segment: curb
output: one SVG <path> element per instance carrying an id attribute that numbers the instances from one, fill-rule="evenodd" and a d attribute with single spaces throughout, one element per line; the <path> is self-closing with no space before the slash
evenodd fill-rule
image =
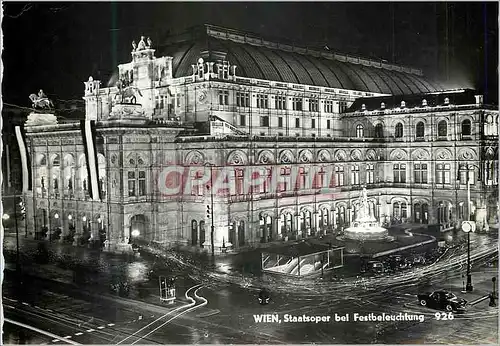
<path id="1" fill-rule="evenodd" d="M 476 299 L 475 300 L 468 303 L 468 305 L 473 306 L 487 299 L 489 299 L 490 295 L 489 293 L 488 295 L 486 295 L 480 298 Z"/>

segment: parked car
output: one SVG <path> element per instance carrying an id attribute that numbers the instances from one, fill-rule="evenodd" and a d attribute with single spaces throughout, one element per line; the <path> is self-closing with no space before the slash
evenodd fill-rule
<path id="1" fill-rule="evenodd" d="M 413 265 L 424 265 L 426 264 L 426 260 L 425 256 L 421 255 L 415 255 L 413 258 Z"/>
<path id="2" fill-rule="evenodd" d="M 375 260 L 370 260 L 372 261 L 367 261 L 363 263 L 362 264 L 361 272 L 364 273 L 380 274 L 384 272 L 384 265 L 382 262 Z"/>
<path id="3" fill-rule="evenodd" d="M 467 300 L 458 297 L 452 293 L 445 290 L 439 290 L 431 293 L 419 294 L 417 295 L 420 306 L 426 306 L 430 308 L 441 310 L 445 310 L 451 312 L 455 312 L 462 313 L 466 311 Z"/>
<path id="4" fill-rule="evenodd" d="M 258 298 L 259 302 L 261 305 L 265 305 L 269 304 L 270 298 L 270 294 L 266 289 L 262 289 L 259 293 L 259 297 Z"/>
<path id="5" fill-rule="evenodd" d="M 404 269 L 404 265 L 405 263 L 404 259 L 402 255 L 390 255 L 387 259 L 386 261 L 388 266 L 392 271 L 396 271 L 402 269 Z"/>

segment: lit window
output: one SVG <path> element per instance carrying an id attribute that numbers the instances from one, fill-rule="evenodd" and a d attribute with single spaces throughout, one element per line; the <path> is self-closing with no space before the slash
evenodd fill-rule
<path id="1" fill-rule="evenodd" d="M 374 183 L 374 165 L 372 164 L 368 164 L 366 167 L 366 183 L 369 184 Z"/>
<path id="2" fill-rule="evenodd" d="M 281 181 L 279 191 L 284 192 L 282 191 L 287 191 L 288 189 L 289 182 L 291 170 L 289 167 L 284 167 L 280 169 L 280 174 L 285 177 Z"/>
<path id="3" fill-rule="evenodd" d="M 443 137 L 447 136 L 447 122 L 444 120 L 443 120 L 438 123 L 438 136 Z"/>
<path id="4" fill-rule="evenodd" d="M 128 172 L 128 196 L 136 196 L 136 185 L 135 176 L 135 172 Z"/>
<path id="5" fill-rule="evenodd" d="M 181 94 L 176 94 L 175 101 L 176 99 L 175 103 L 176 101 L 176 106 L 177 108 L 180 107 L 181 103 Z"/>
<path id="6" fill-rule="evenodd" d="M 355 165 L 351 167 L 351 183 L 354 185 L 358 185 L 360 184 L 359 175 L 359 166 Z"/>
<path id="7" fill-rule="evenodd" d="M 393 168 L 394 182 L 397 183 L 405 183 L 406 181 L 406 164 L 394 164 Z"/>
<path id="8" fill-rule="evenodd" d="M 398 138 L 402 138 L 403 136 L 403 125 L 402 123 L 398 123 L 395 128 L 395 137 Z"/>
<path id="9" fill-rule="evenodd" d="M 460 184 L 467 184 L 467 180 L 468 180 L 470 185 L 473 185 L 475 180 L 474 177 L 475 173 L 474 168 L 474 166 L 468 166 L 464 164 L 463 164 L 459 166 L 460 177 Z"/>
<path id="10" fill-rule="evenodd" d="M 327 113 L 333 113 L 333 101 L 331 100 L 325 100 L 324 105 L 324 112 Z"/>
<path id="11" fill-rule="evenodd" d="M 343 186 L 344 184 L 344 167 L 342 166 L 338 166 L 336 167 L 335 168 L 335 186 Z"/>
<path id="12" fill-rule="evenodd" d="M 237 104 L 238 107 L 249 107 L 250 105 L 250 96 L 248 92 L 237 92 L 236 96 Z"/>
<path id="13" fill-rule="evenodd" d="M 303 102 L 302 98 L 294 97 L 292 101 L 293 101 L 293 110 L 301 111 L 303 108 Z"/>
<path id="14" fill-rule="evenodd" d="M 364 129 L 362 125 L 360 124 L 359 123 L 356 127 L 356 138 L 363 138 L 364 136 Z"/>
<path id="15" fill-rule="evenodd" d="M 219 90 L 218 94 L 219 104 L 220 105 L 229 105 L 229 91 L 225 90 Z"/>
<path id="16" fill-rule="evenodd" d="M 425 126 L 423 122 L 418 122 L 416 126 L 416 138 L 422 139 L 424 136 L 425 130 Z"/>
<path id="17" fill-rule="evenodd" d="M 316 112 L 320 111 L 319 110 L 319 103 L 318 99 L 311 99 L 313 98 L 309 99 L 309 111 Z"/>
<path id="18" fill-rule="evenodd" d="M 281 110 L 285 110 L 286 108 L 286 98 L 287 97 L 278 95 L 275 99 L 275 108 Z"/>
<path id="19" fill-rule="evenodd" d="M 450 164 L 446 164 L 438 163 L 436 166 L 436 183 L 439 184 L 449 184 L 450 182 Z"/>
<path id="20" fill-rule="evenodd" d="M 244 177 L 243 170 L 241 169 L 236 169 L 235 172 L 236 191 L 235 191 L 237 195 L 242 195 L 244 191 L 243 186 L 244 188 Z"/>
<path id="21" fill-rule="evenodd" d="M 268 108 L 268 95 L 264 94 L 258 94 L 257 97 L 257 108 L 261 108 L 265 109 Z"/>
<path id="22" fill-rule="evenodd" d="M 139 196 L 145 196 L 146 194 L 146 172 L 144 171 L 139 171 L 139 179 L 138 183 L 139 187 Z"/>
<path id="23" fill-rule="evenodd" d="M 348 106 L 347 108 L 347 102 L 342 101 L 340 102 L 339 103 L 339 113 L 343 113 L 347 110 Z"/>
<path id="24" fill-rule="evenodd" d="M 424 183 L 424 184 L 428 183 L 427 172 L 427 164 L 422 164 L 418 163 L 420 164 L 414 164 L 414 177 L 415 183 Z"/>

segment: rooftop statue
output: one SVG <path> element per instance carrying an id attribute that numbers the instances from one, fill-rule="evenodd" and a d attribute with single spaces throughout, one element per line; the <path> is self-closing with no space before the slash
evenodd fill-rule
<path id="1" fill-rule="evenodd" d="M 139 42 L 137 49 L 137 51 L 144 50 L 147 48 L 145 40 L 144 41 L 145 37 L 143 36 L 141 36 L 141 40 Z"/>
<path id="2" fill-rule="evenodd" d="M 49 100 L 41 88 L 38 93 L 38 95 L 36 94 L 30 94 L 29 97 L 32 102 L 32 107 L 36 109 L 49 109 L 54 108 L 54 106 L 51 100 Z"/>
<path id="3" fill-rule="evenodd" d="M 143 50 L 150 49 L 152 45 L 152 40 L 148 37 L 146 40 L 145 36 L 141 36 L 141 38 L 138 44 L 137 45 L 135 41 L 136 40 L 132 41 L 133 52 L 141 51 Z"/>

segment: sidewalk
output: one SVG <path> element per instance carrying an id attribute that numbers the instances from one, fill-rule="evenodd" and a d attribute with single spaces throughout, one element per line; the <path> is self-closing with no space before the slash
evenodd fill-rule
<path id="1" fill-rule="evenodd" d="M 483 267 L 481 271 L 474 271 L 471 273 L 472 279 L 473 291 L 467 292 L 465 291 L 466 281 L 466 277 L 460 277 L 446 280 L 442 287 L 434 287 L 434 289 L 442 289 L 450 291 L 459 297 L 467 300 L 468 306 L 468 310 L 482 310 L 490 307 L 488 306 L 490 301 L 489 296 L 493 289 L 493 285 L 492 278 L 495 277 L 497 281 L 496 284 L 498 284 L 498 267 L 493 267 L 489 268 Z M 495 299 L 495 303 L 498 305 L 498 299 Z M 498 297 L 498 287 L 497 285 L 496 290 Z"/>

